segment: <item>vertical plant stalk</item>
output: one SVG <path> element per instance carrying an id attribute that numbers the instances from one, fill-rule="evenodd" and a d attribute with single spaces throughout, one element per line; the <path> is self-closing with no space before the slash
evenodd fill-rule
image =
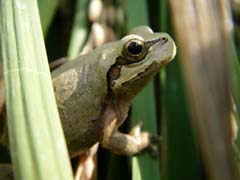
<path id="1" fill-rule="evenodd" d="M 80 52 L 80 51 L 84 44 L 87 38 L 87 17 L 88 11 L 87 13 L 88 7 L 88 0 L 77 0 L 77 4 L 74 17 L 74 22 L 71 34 L 70 42 L 68 52 L 68 59 L 71 60 L 77 56 Z"/>
<path id="2" fill-rule="evenodd" d="M 180 1 L 170 0 L 171 9 L 173 14 L 179 49 L 181 49 L 181 59 L 182 71 L 185 78 L 189 101 L 192 112 L 192 120 L 193 128 L 196 133 L 199 143 L 206 171 L 210 179 L 217 180 L 232 180 L 237 179 L 237 172 L 233 160 L 233 153 L 230 122 L 230 79 L 229 75 L 230 55 L 230 41 L 229 20 L 227 16 L 228 1 L 224 0 L 200 1 L 202 0 L 186 0 Z"/>
<path id="3" fill-rule="evenodd" d="M 233 43 L 234 43 L 232 39 L 232 43 L 231 50 L 232 48 L 231 59 L 231 70 L 232 90 L 233 100 L 235 104 L 236 108 L 236 113 L 237 111 L 239 118 L 240 116 L 240 66 L 236 50 L 236 48 Z M 238 123 L 237 122 L 238 126 L 240 125 L 239 121 Z"/>
<path id="4" fill-rule="evenodd" d="M 72 174 L 70 164 L 62 130 L 56 106 L 51 80 L 51 76 L 49 71 L 40 22 L 36 0 L 0 0 L 1 52 L 4 68 L 4 76 L 6 88 L 6 99 L 8 123 L 10 143 L 10 148 L 14 171 L 15 178 L 20 180 L 24 179 L 44 180 L 48 179 L 55 180 L 61 180 L 72 179 Z"/>
<path id="5" fill-rule="evenodd" d="M 143 90 L 134 100 L 133 104 L 131 122 L 132 126 L 136 125 L 139 121 L 143 121 L 143 130 L 149 131 L 150 133 L 155 134 L 157 133 L 157 123 L 155 103 L 153 80 Z M 132 158 L 132 179 L 134 180 L 149 179 L 150 176 L 152 180 L 160 180 L 160 165 L 158 159 L 153 159 L 148 153 L 144 153 L 140 155 Z M 147 2 L 146 0 L 136 1 L 138 0 L 127 0 L 126 5 L 127 27 L 128 31 L 132 30 L 135 26 L 142 25 L 148 25 L 149 23 L 148 19 Z"/>
<path id="6" fill-rule="evenodd" d="M 236 50 L 236 48 L 234 45 L 233 39 L 231 45 L 232 43 L 231 50 L 232 48 L 231 59 L 231 82 L 232 88 L 231 86 L 232 93 L 232 97 L 233 97 L 232 101 L 233 105 L 233 114 L 232 118 L 233 124 L 234 126 L 232 127 L 236 128 L 236 131 L 232 131 L 234 132 L 233 135 L 235 135 L 234 144 L 235 142 L 235 149 L 237 157 L 237 161 L 239 168 L 240 166 L 240 153 L 239 155 L 240 149 L 240 132 L 237 130 L 240 125 L 240 82 L 240 67 Z M 234 124 L 235 123 L 237 124 Z"/>
<path id="7" fill-rule="evenodd" d="M 59 2 L 59 0 L 37 0 L 39 9 L 39 14 L 40 14 L 42 30 L 44 35 L 46 35 L 47 32 L 53 18 L 58 6 Z"/>
<path id="8" fill-rule="evenodd" d="M 162 179 L 174 180 L 175 179 L 194 180 L 198 180 L 202 179 L 201 175 L 202 175 L 199 157 L 199 153 L 197 149 L 193 135 L 190 117 L 189 114 L 189 108 L 188 106 L 184 87 L 182 74 L 180 70 L 179 55 L 180 49 L 178 48 L 177 55 L 172 63 L 168 65 L 165 69 L 160 72 L 161 91 L 158 90 L 158 93 L 162 91 L 161 98 L 161 106 L 162 112 L 161 116 L 162 120 L 161 126 L 163 137 L 163 141 L 161 144 L 161 173 Z M 160 17 L 158 17 L 160 21 L 160 31 L 167 32 L 172 36 L 173 30 L 171 26 L 170 17 L 169 5 L 167 0 L 161 0 L 159 8 L 160 13 Z M 174 33 L 173 35 L 175 40 Z"/>

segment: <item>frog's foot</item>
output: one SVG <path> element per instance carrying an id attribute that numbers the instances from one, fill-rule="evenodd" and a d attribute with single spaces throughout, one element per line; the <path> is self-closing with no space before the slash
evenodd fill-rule
<path id="1" fill-rule="evenodd" d="M 158 151 L 157 146 L 152 143 L 157 142 L 159 142 L 159 137 L 150 135 L 148 132 L 141 132 L 141 128 L 142 124 L 141 122 L 140 124 L 136 125 L 130 132 L 129 134 L 125 134 L 120 132 L 116 130 L 109 133 L 109 129 L 104 130 L 103 135 L 103 137 L 101 141 L 102 146 L 117 154 L 124 155 L 133 155 L 137 154 L 143 150 L 146 149 L 150 150 L 151 154 L 155 157 L 158 155 Z"/>
<path id="2" fill-rule="evenodd" d="M 129 134 L 132 136 L 136 137 L 137 138 L 144 138 L 148 139 L 144 141 L 148 141 L 148 147 L 147 145 L 146 150 L 150 151 L 151 156 L 154 158 L 156 158 L 157 157 L 159 153 L 157 145 L 158 144 L 162 141 L 160 140 L 162 140 L 160 136 L 151 134 L 147 132 L 141 132 L 141 127 L 142 129 L 143 124 L 144 123 L 140 122 L 135 126 L 133 127 Z"/>

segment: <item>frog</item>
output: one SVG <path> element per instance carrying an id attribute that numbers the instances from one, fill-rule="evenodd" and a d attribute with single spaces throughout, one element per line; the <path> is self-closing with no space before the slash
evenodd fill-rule
<path id="1" fill-rule="evenodd" d="M 110 42 L 99 47 L 87 54 L 81 55 L 75 59 L 63 64 L 52 72 L 52 79 L 57 105 L 68 149 L 70 156 L 73 157 L 85 152 L 95 144 L 100 143 L 103 148 L 107 149 L 116 154 L 130 156 L 135 155 L 153 145 L 153 135 L 145 131 L 141 131 L 140 125 L 136 125 L 128 134 L 120 132 L 118 129 L 127 119 L 133 98 L 138 94 L 157 73 L 174 59 L 176 52 L 176 46 L 174 40 L 166 33 L 154 32 L 149 26 L 138 26 L 127 35 L 118 41 Z"/>

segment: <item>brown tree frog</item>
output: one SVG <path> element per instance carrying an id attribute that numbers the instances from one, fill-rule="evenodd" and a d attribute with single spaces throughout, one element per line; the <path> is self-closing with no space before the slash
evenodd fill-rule
<path id="1" fill-rule="evenodd" d="M 131 34 L 124 37 L 118 41 L 109 43 L 97 48 L 88 54 L 79 56 L 76 60 L 70 61 L 64 64 L 52 72 L 53 83 L 58 107 L 68 148 L 71 156 L 78 154 L 87 150 L 98 141 L 104 147 L 117 154 L 126 155 L 133 155 L 141 151 L 151 145 L 150 134 L 147 132 L 136 133 L 136 127 L 129 134 L 125 134 L 118 131 L 118 127 L 124 122 L 128 114 L 131 101 L 136 94 L 153 78 L 156 73 L 173 59 L 176 53 L 176 47 L 172 38 L 167 33 L 154 33 L 149 27 L 141 26 L 134 29 Z"/>

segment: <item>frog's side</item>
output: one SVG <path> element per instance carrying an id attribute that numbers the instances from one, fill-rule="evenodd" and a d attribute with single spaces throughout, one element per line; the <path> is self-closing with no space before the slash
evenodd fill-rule
<path id="1" fill-rule="evenodd" d="M 89 54 L 81 56 L 81 58 L 71 61 L 63 65 L 52 73 L 54 89 L 60 115 L 68 147 L 71 154 L 80 150 L 82 151 L 86 150 L 99 140 L 103 123 L 100 117 L 105 110 L 108 102 L 107 92 L 108 93 L 107 79 L 106 76 L 109 69 L 100 64 L 104 57 L 100 57 L 104 54 L 103 48 L 107 50 L 116 46 L 116 42 L 111 44 L 108 44 L 101 48 L 96 50 Z M 106 51 L 106 57 L 110 57 L 107 53 L 111 51 Z"/>
<path id="2" fill-rule="evenodd" d="M 131 100 L 147 83 L 159 70 L 172 60 L 175 55 L 176 48 L 173 40 L 165 33 L 153 33 L 150 28 L 143 26 L 137 28 L 129 35 L 118 41 L 107 44 L 97 49 L 86 55 L 81 56 L 77 59 L 69 62 L 56 69 L 52 74 L 54 89 L 58 107 L 69 151 L 71 155 L 87 150 L 98 141 L 106 148 L 118 154 L 129 155 L 136 154 L 151 144 L 148 132 L 137 133 L 136 129 L 129 134 L 120 133 L 117 129 L 123 122 L 127 116 Z M 128 48 L 132 42 L 130 50 Z"/>

